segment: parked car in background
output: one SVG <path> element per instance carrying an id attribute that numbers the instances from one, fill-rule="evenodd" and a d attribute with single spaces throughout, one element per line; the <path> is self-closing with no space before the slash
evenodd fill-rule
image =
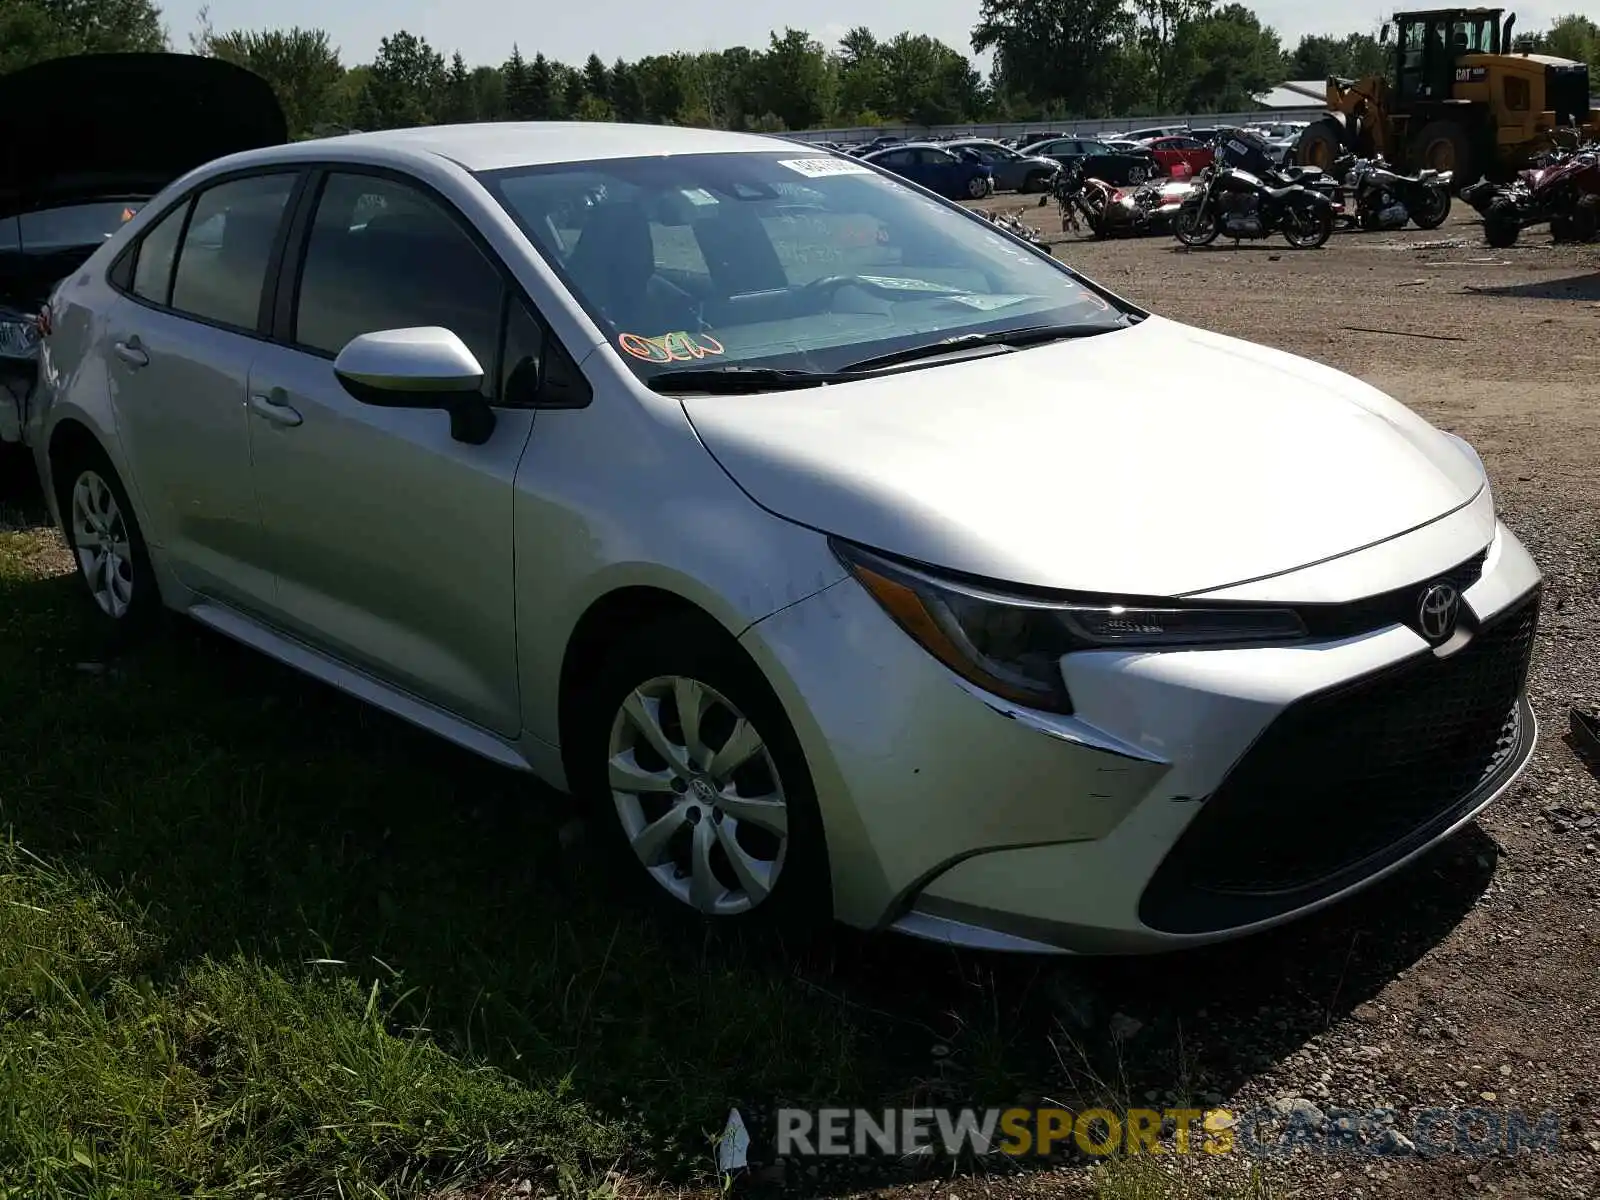
<path id="1" fill-rule="evenodd" d="M 270 86 L 257 75 L 221 59 L 186 54 L 116 53 L 56 58 L 0 76 L 0 354 L 0 443 L 18 443 L 26 422 L 28 397 L 35 381 L 39 334 L 38 315 L 52 289 L 134 216 L 148 199 L 184 173 L 222 155 L 287 141 L 285 118 Z"/>
<path id="2" fill-rule="evenodd" d="M 1061 167 L 1059 162 L 1047 156 L 1024 154 L 988 139 L 959 139 L 940 143 L 943 148 L 958 155 L 963 151 L 970 151 L 991 168 L 995 189 L 1028 193 L 1048 190 Z"/>
<path id="3" fill-rule="evenodd" d="M 1064 138 L 1038 143 L 1024 148 L 1022 154 L 1051 158 L 1066 167 L 1083 160 L 1085 177 L 1098 179 L 1119 186 L 1141 183 L 1160 174 L 1161 168 L 1148 148 L 1136 146 L 1121 150 L 1107 143 L 1088 139 Z"/>
<path id="4" fill-rule="evenodd" d="M 868 154 L 893 146 L 903 144 L 903 139 L 889 135 L 882 135 L 852 149 L 849 154 L 856 157 L 863 157 Z"/>
<path id="5" fill-rule="evenodd" d="M 54 292 L 30 445 L 80 578 L 87 617 L 119 637 L 168 608 L 496 763 L 576 794 L 596 834 L 596 887 L 638 893 L 670 921 L 767 939 L 832 920 L 993 951 L 1161 952 L 1253 934 L 1339 902 L 1442 844 L 1510 786 L 1533 754 L 1537 725 L 1524 688 L 1540 609 L 1540 571 L 1498 512 L 1477 453 L 1369 384 L 1316 362 L 1150 314 L 972 213 L 901 186 L 867 164 L 727 131 L 582 122 L 407 128 L 254 151 L 207 165 L 153 200 Z M 220 245 L 190 236 L 220 215 Z"/>
<path id="6" fill-rule="evenodd" d="M 1184 135 L 1188 132 L 1187 126 L 1158 126 L 1124 132 L 1122 136 L 1131 142 L 1140 143 L 1156 138 Z"/>
<path id="7" fill-rule="evenodd" d="M 1213 149 L 1203 141 L 1189 135 L 1176 135 L 1149 139 L 1141 144 L 1150 151 L 1166 175 L 1182 174 L 1193 175 L 1210 165 L 1215 157 Z"/>
<path id="8" fill-rule="evenodd" d="M 955 199 L 979 199 L 993 192 L 995 184 L 992 169 L 974 155 L 969 160 L 931 143 L 906 143 L 862 155 L 863 160 L 885 168 L 945 197 Z"/>

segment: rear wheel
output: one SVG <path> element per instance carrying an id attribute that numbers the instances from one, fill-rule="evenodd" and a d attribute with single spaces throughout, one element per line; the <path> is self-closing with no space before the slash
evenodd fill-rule
<path id="1" fill-rule="evenodd" d="M 159 609 L 160 601 L 146 545 L 124 487 L 109 461 L 98 448 L 83 447 L 60 463 L 56 480 L 57 500 L 65 535 L 80 576 L 88 590 L 102 632 L 117 637 L 124 636 L 147 624 Z"/>
<path id="2" fill-rule="evenodd" d="M 1489 204 L 1484 216 L 1484 233 L 1488 245 L 1495 248 L 1509 248 L 1517 242 L 1521 226 L 1520 216 L 1514 202 L 1505 198 L 1498 198 Z"/>
<path id="3" fill-rule="evenodd" d="M 1417 206 L 1413 208 L 1410 215 L 1412 220 L 1418 228 L 1426 230 L 1437 229 L 1448 217 L 1452 204 L 1452 198 L 1449 190 L 1444 184 L 1434 184 L 1426 186 Z"/>
<path id="4" fill-rule="evenodd" d="M 1334 217 L 1331 207 L 1302 205 L 1290 208 L 1285 215 L 1282 231 L 1286 240 L 1291 247 L 1298 249 L 1315 249 L 1326 243 L 1333 233 Z"/>
<path id="5" fill-rule="evenodd" d="M 1301 165 L 1312 165 L 1328 171 L 1341 152 L 1342 142 L 1340 127 L 1332 120 L 1324 119 L 1308 125 L 1301 135 L 1293 153 L 1293 160 Z"/>

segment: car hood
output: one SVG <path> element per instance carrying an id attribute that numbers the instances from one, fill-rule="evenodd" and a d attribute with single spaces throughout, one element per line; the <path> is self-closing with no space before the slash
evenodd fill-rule
<path id="1" fill-rule="evenodd" d="M 1465 448 L 1374 388 L 1312 361 L 1151 316 L 1127 330 L 832 387 L 758 395 L 683 397 L 684 410 L 710 453 L 758 504 L 785 518 L 892 554 L 993 580 L 1044 588 L 1144 596 L 1179 596 L 1275 575 L 1386 540 L 1460 508 L 1486 486 L 1481 466 Z"/>
<path id="2" fill-rule="evenodd" d="M 204 162 L 237 152 L 287 141 L 285 116 L 269 84 L 254 72 L 216 58 L 174 53 L 111 53 L 55 58 L 0 76 L 0 218 L 25 210 L 110 196 L 149 196 Z"/>

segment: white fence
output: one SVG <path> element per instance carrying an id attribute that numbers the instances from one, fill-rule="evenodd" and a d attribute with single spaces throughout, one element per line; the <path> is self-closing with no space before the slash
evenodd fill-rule
<path id="1" fill-rule="evenodd" d="M 1326 111 L 1324 107 L 1313 106 L 1302 108 L 1263 110 L 1235 113 L 1218 113 L 1111 119 L 1043 119 L 1025 122 L 997 123 L 969 123 L 931 126 L 895 125 L 867 127 L 816 129 L 792 133 L 786 136 L 805 141 L 863 142 L 883 135 L 907 139 L 954 135 L 991 138 L 1019 136 L 1026 133 L 1055 131 L 1089 137 L 1160 126 L 1191 126 L 1240 125 L 1314 120 Z"/>

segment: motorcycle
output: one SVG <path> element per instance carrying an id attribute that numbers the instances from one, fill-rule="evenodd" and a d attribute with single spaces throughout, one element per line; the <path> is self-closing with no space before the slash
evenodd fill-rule
<path id="1" fill-rule="evenodd" d="M 1326 243 L 1335 228 L 1335 209 L 1332 200 L 1322 192 L 1297 183 L 1281 188 L 1273 187 L 1256 175 L 1218 159 L 1200 175 L 1192 193 L 1184 200 L 1172 224 L 1176 239 L 1188 247 L 1204 247 L 1223 234 L 1234 239 L 1261 239 L 1280 231 L 1290 246 L 1297 249 L 1315 249 Z"/>
<path id="2" fill-rule="evenodd" d="M 1558 242 L 1588 242 L 1600 237 L 1600 150 L 1586 149 L 1573 153 L 1551 153 L 1546 159 L 1553 164 L 1522 171 L 1510 185 L 1475 185 L 1462 194 L 1483 216 L 1486 242 L 1493 248 L 1506 248 L 1515 244 L 1522 229 L 1548 221 L 1553 239 Z"/>
<path id="3" fill-rule="evenodd" d="M 1063 220 L 1063 229 L 1086 227 L 1097 239 L 1117 235 L 1141 235 L 1166 229 L 1194 188 L 1193 182 L 1185 180 L 1152 180 L 1132 189 L 1121 189 L 1096 178 L 1083 178 L 1081 165 L 1076 163 L 1058 178 L 1056 193 Z"/>
<path id="4" fill-rule="evenodd" d="M 1451 185 L 1454 172 L 1425 169 L 1413 177 L 1394 172 L 1381 156 L 1356 159 L 1350 163 L 1344 176 L 1344 185 L 1352 195 L 1354 222 L 1365 231 L 1401 230 L 1409 221 L 1424 230 L 1436 229 L 1447 219 L 1452 205 Z"/>

